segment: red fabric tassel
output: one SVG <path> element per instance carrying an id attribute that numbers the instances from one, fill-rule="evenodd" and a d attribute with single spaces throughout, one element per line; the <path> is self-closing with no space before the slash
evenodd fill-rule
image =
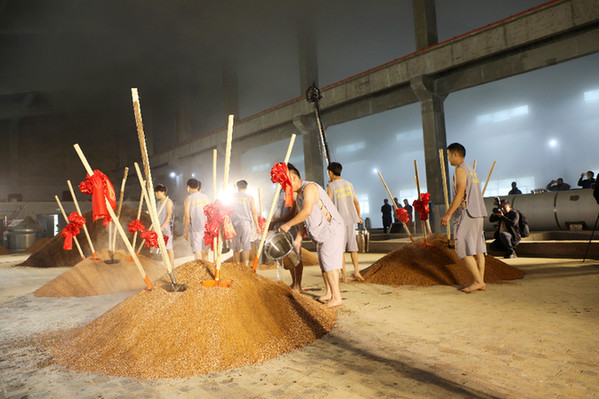
<path id="1" fill-rule="evenodd" d="M 67 250 L 71 250 L 72 248 L 72 243 L 73 237 L 77 236 L 80 232 L 80 229 L 78 225 L 72 222 L 68 224 L 63 229 L 61 234 L 65 239 L 63 246 L 63 249 Z"/>
<path id="2" fill-rule="evenodd" d="M 274 183 L 280 183 L 285 193 L 285 206 L 289 207 L 293 206 L 293 190 L 288 169 L 287 164 L 283 163 L 275 163 L 271 170 L 271 181 Z"/>
<path id="3" fill-rule="evenodd" d="M 398 207 L 395 211 L 399 221 L 403 223 L 407 223 L 409 221 L 409 217 L 408 213 L 404 208 L 400 207 Z"/>
<path id="4" fill-rule="evenodd" d="M 158 237 L 157 233 L 153 231 L 148 230 L 144 230 L 140 235 L 141 239 L 145 240 L 145 246 L 149 248 L 153 247 L 158 248 L 159 248 Z M 167 244 L 169 236 L 163 235 L 163 237 L 165 245 Z"/>
<path id="5" fill-rule="evenodd" d="M 430 194 L 428 193 L 422 193 L 421 196 L 421 200 L 414 200 L 413 203 L 414 210 L 420 214 L 420 219 L 425 222 L 428 218 L 428 214 L 431 212 L 428 205 L 430 201 Z"/>
<path id="6" fill-rule="evenodd" d="M 113 185 L 105 174 L 98 170 L 95 170 L 92 176 L 87 175 L 86 180 L 80 183 L 79 188 L 81 192 L 93 196 L 92 200 L 93 216 L 93 222 L 103 218 L 103 225 L 107 226 L 111 220 L 110 215 L 106 207 L 105 197 L 108 201 L 113 210 L 116 208 L 116 197 Z"/>
<path id="7" fill-rule="evenodd" d="M 264 230 L 266 222 L 266 218 L 259 216 L 258 219 L 258 233 L 260 233 Z"/>
<path id="8" fill-rule="evenodd" d="M 81 228 L 85 225 L 86 221 L 85 217 L 81 216 L 76 212 L 72 212 L 69 216 L 68 218 L 69 222 L 70 222 L 74 224 L 79 228 Z"/>
<path id="9" fill-rule="evenodd" d="M 219 230 L 222 223 L 223 227 L 224 239 L 227 240 L 233 238 L 236 234 L 232 224 L 228 215 L 234 213 L 234 209 L 224 206 L 218 199 L 214 203 L 206 205 L 204 208 L 204 212 L 207 218 L 205 226 L 204 242 L 206 246 L 210 245 L 213 251 L 215 250 L 214 245 L 213 238 L 218 236 Z"/>
<path id="10" fill-rule="evenodd" d="M 143 224 L 139 219 L 135 219 L 128 225 L 129 227 L 128 231 L 132 234 L 133 234 L 136 232 L 143 231 L 145 230 L 145 226 Z"/>

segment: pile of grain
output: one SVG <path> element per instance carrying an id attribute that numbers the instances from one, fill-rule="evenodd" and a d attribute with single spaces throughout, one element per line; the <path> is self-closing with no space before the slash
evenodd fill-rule
<path id="1" fill-rule="evenodd" d="M 467 285 L 472 283 L 472 277 L 462 262 L 458 259 L 455 249 L 447 248 L 447 235 L 435 235 L 427 241 L 433 247 L 424 247 L 422 239 L 410 244 L 403 246 L 380 259 L 362 272 L 365 282 L 389 285 L 393 286 L 402 285 L 431 286 L 436 285 Z M 502 281 L 522 278 L 524 272 L 505 263 L 491 256 L 486 256 L 485 273 L 485 283 L 498 283 Z"/>
<path id="2" fill-rule="evenodd" d="M 204 280 L 212 280 L 213 264 L 201 261 L 193 261 L 174 269 L 177 280 L 188 285 L 188 290 L 178 293 L 171 293 L 162 288 L 171 284 L 166 276 L 150 291 L 141 291 L 113 308 L 90 324 L 67 333 L 51 350 L 57 361 L 72 370 L 146 379 L 169 378 L 183 378 L 215 371 L 259 363 L 308 344 L 331 331 L 336 320 L 336 312 L 291 290 L 287 286 L 252 273 L 250 269 L 238 263 L 223 263 L 221 274 L 224 279 L 233 279 L 230 288 L 217 287 L 207 288 L 200 283 Z"/>
<path id="3" fill-rule="evenodd" d="M 8 255 L 13 253 L 13 252 L 1 245 L 0 246 L 0 255 Z"/>
<path id="4" fill-rule="evenodd" d="M 64 239 L 59 232 L 44 245 L 35 252 L 24 262 L 19 266 L 27 266 L 44 268 L 47 267 L 56 267 L 73 266 L 82 260 L 74 241 L 72 250 L 63 250 Z M 108 248 L 108 226 L 103 226 L 101 220 L 94 222 L 92 220 L 92 212 L 90 211 L 84 214 L 86 220 L 86 225 L 97 253 L 103 248 Z M 137 209 L 123 205 L 120 220 L 120 222 L 130 241 L 133 235 L 128 232 L 128 224 L 137 217 Z M 83 229 L 81 231 L 77 238 L 86 257 L 93 257 Z M 149 228 L 151 224 L 150 218 L 147 213 L 142 213 L 141 220 L 144 225 Z M 119 235 L 117 235 L 116 244 L 116 249 L 126 250 Z M 141 254 L 148 256 L 150 251 L 144 247 L 141 252 Z M 137 243 L 139 243 L 139 233 Z"/>
<path id="5" fill-rule="evenodd" d="M 24 251 L 25 252 L 33 253 L 39 250 L 49 242 L 51 241 L 51 238 L 45 237 L 38 240 Z"/>
<path id="6" fill-rule="evenodd" d="M 100 295 L 137 290 L 147 287 L 135 264 L 124 260 L 130 256 L 123 251 L 115 251 L 114 259 L 118 259 L 120 263 L 106 264 L 103 260 L 97 261 L 86 259 L 81 261 L 73 267 L 55 278 L 34 292 L 35 297 L 80 297 Z M 153 261 L 140 254 L 139 259 L 150 280 L 154 281 L 163 276 L 166 270 L 160 263 Z M 110 251 L 103 249 L 98 254 L 104 259 L 110 259 Z"/>

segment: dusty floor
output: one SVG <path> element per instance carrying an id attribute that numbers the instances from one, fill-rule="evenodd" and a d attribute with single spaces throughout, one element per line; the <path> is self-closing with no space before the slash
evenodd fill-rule
<path id="1" fill-rule="evenodd" d="M 526 271 L 524 279 L 487 287 L 485 292 L 465 294 L 450 286 L 393 288 L 381 285 L 350 283 L 341 285 L 345 305 L 339 309 L 339 321 L 331 334 L 304 348 L 259 365 L 183 379 L 148 381 L 72 372 L 62 367 L 48 364 L 48 355 L 30 345 L 30 339 L 44 332 L 61 330 L 90 321 L 130 295 L 118 294 L 81 298 L 35 298 L 31 292 L 67 269 L 63 268 L 42 269 L 11 267 L 25 259 L 22 255 L 0 255 L 0 398 L 197 398 L 201 397 L 242 398 L 375 398 L 599 398 L 599 262 L 591 261 L 518 258 L 507 262 Z M 322 281 L 318 267 L 308 267 L 304 278 L 306 295 L 316 296 L 322 293 Z M 382 254 L 360 254 L 361 268 L 368 266 Z M 276 279 L 276 270 L 263 270 L 261 274 Z M 281 277 L 288 281 L 288 274 L 281 270 Z M 190 259 L 178 259 L 179 264 Z"/>

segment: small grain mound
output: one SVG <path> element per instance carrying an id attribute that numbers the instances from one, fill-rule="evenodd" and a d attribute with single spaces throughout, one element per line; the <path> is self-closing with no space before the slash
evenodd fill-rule
<path id="1" fill-rule="evenodd" d="M 365 282 L 395 286 L 402 285 L 429 286 L 436 285 L 466 285 L 472 283 L 472 277 L 463 263 L 459 260 L 455 250 L 447 247 L 447 235 L 434 235 L 428 239 L 428 243 L 433 247 L 423 246 L 423 239 L 401 247 L 380 259 L 362 272 Z M 486 259 L 485 270 L 485 283 L 499 283 L 503 280 L 509 280 L 523 278 L 524 272 L 488 255 Z"/>
<path id="2" fill-rule="evenodd" d="M 8 255 L 13 253 L 13 252 L 1 245 L 0 246 L 0 255 Z"/>
<path id="3" fill-rule="evenodd" d="M 38 240 L 24 251 L 25 252 L 33 253 L 39 250 L 49 242 L 51 241 L 51 238 L 45 237 Z"/>
<path id="4" fill-rule="evenodd" d="M 34 292 L 35 297 L 80 297 L 102 295 L 143 289 L 146 285 L 135 263 L 126 261 L 129 256 L 124 252 L 115 250 L 114 259 L 121 261 L 113 264 L 106 264 L 103 260 L 95 261 L 88 259 L 83 260 L 73 267 L 55 278 Z M 154 281 L 163 276 L 167 270 L 160 264 L 140 254 L 139 259 L 150 280 Z M 99 252 L 99 256 L 103 259 L 110 259 L 110 251 L 105 249 Z"/>
<path id="5" fill-rule="evenodd" d="M 63 250 L 64 239 L 60 232 L 44 245 L 36 251 L 24 262 L 18 266 L 41 267 L 39 268 L 73 266 L 81 261 L 81 257 L 74 241 L 72 250 Z M 108 226 L 103 226 L 101 220 L 93 222 L 92 212 L 90 211 L 84 214 L 88 231 L 94 247 L 97 253 L 103 248 L 109 248 L 108 237 Z M 137 217 L 137 209 L 123 205 L 120 220 L 121 224 L 130 242 L 133 235 L 128 232 L 128 224 Z M 92 257 L 92 253 L 83 229 L 77 237 L 85 257 Z M 144 212 L 141 216 L 141 221 L 148 229 L 151 224 L 150 218 L 148 214 Z M 116 249 L 126 250 L 119 235 L 117 233 L 116 245 Z M 142 255 L 149 256 L 149 249 L 145 247 L 140 252 Z M 140 242 L 138 233 L 137 239 L 136 250 Z"/>
<path id="6" fill-rule="evenodd" d="M 180 266 L 175 271 L 177 281 L 188 285 L 187 291 L 174 293 L 165 290 L 171 283 L 166 276 L 156 284 L 152 291 L 141 291 L 113 308 L 88 325 L 69 332 L 50 349 L 57 362 L 71 369 L 82 372 L 96 372 L 106 375 L 147 379 L 170 378 L 183 378 L 262 362 L 306 345 L 331 331 L 336 320 L 336 311 L 292 291 L 287 286 L 252 273 L 251 269 L 238 263 L 222 263 L 221 278 L 233 280 L 231 287 L 204 287 L 200 282 L 213 279 L 214 264 L 202 261 L 193 261 Z"/>

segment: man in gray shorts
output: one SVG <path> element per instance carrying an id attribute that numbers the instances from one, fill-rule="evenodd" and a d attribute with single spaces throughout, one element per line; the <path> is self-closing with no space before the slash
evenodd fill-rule
<path id="1" fill-rule="evenodd" d="M 304 232 L 308 232 L 316 244 L 319 262 L 326 288 L 325 294 L 319 298 L 320 302 L 326 303 L 327 308 L 343 305 L 340 293 L 339 282 L 339 269 L 341 269 L 345 241 L 344 236 L 345 225 L 341 216 L 323 188 L 314 182 L 302 181 L 299 172 L 292 164 L 288 164 L 289 173 L 293 191 L 297 193 L 297 214 L 290 220 L 279 227 L 279 231 L 287 232 L 293 226 L 298 225 L 299 229 L 295 239 L 296 249 L 300 250 Z"/>
<path id="2" fill-rule="evenodd" d="M 187 190 L 189 194 L 184 201 L 184 235 L 185 239 L 190 241 L 196 260 L 208 260 L 208 246 L 205 245 L 203 239 L 205 227 L 206 217 L 204 213 L 204 207 L 210 202 L 208 197 L 203 193 L 200 192 L 202 187 L 200 182 L 194 178 L 187 180 Z"/>
<path id="3" fill-rule="evenodd" d="M 246 193 L 248 184 L 246 180 L 241 180 L 236 183 L 238 191 L 233 194 L 232 208 L 236 211 L 230 215 L 231 221 L 236 233 L 232 240 L 233 252 L 233 258 L 235 262 L 241 262 L 248 267 L 251 249 L 252 221 L 256 227 L 258 226 L 257 213 L 253 197 Z"/>
<path id="4" fill-rule="evenodd" d="M 473 283 L 460 290 L 467 293 L 478 290 L 483 290 L 487 287 L 484 281 L 486 246 L 484 236 L 483 227 L 487 212 L 483 200 L 478 177 L 470 165 L 464 162 L 466 152 L 465 147 L 458 143 L 448 145 L 447 157 L 450 164 L 455 167 L 452 186 L 454 198 L 447 212 L 441 219 L 441 224 L 446 226 L 455 211 L 455 216 L 454 220 L 455 230 L 454 236 L 457 254 L 460 259 L 464 259 L 466 266 L 471 273 L 474 279 Z"/>
<path id="5" fill-rule="evenodd" d="M 355 230 L 355 223 L 363 223 L 360 214 L 360 206 L 358 201 L 352 184 L 341 177 L 342 165 L 337 162 L 332 162 L 327 168 L 329 177 L 331 180 L 327 187 L 327 191 L 328 195 L 338 210 L 344 220 L 346 233 L 345 236 L 345 251 L 350 253 L 354 269 L 353 277 L 357 280 L 364 281 L 360 273 L 358 263 L 358 248 Z M 347 282 L 345 263 L 345 259 L 343 256 L 342 273 L 342 281 Z"/>

